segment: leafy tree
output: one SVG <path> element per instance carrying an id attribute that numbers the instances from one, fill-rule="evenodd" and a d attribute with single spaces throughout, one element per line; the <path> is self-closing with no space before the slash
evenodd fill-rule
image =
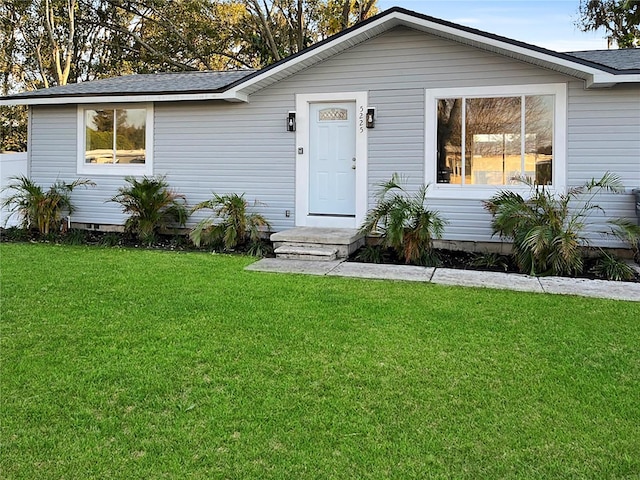
<path id="1" fill-rule="evenodd" d="M 14 0 L 10 2 L 0 2 L 1 50 L 0 64 L 10 87 L 8 92 L 28 90 L 122 74 L 228 68 L 250 65 L 235 54 L 239 49 L 238 30 L 232 29 L 246 13 L 240 3 L 203 0 L 186 0 L 179 2 L 168 0 Z"/>
<path id="2" fill-rule="evenodd" d="M 27 111 L 26 107 L 20 106 L 0 106 L 0 153 L 4 151 L 13 151 L 17 152 L 26 151 L 27 147 Z"/>
<path id="3" fill-rule="evenodd" d="M 325 38 L 357 23 L 377 13 L 376 0 L 313 0 L 272 0 L 268 1 L 252 0 L 242 0 L 250 16 L 245 26 L 250 29 L 255 51 L 261 58 L 261 64 L 265 65 L 282 59 L 296 53 Z"/>
<path id="4" fill-rule="evenodd" d="M 323 36 L 327 36 L 332 35 L 352 26 L 378 13 L 376 5 L 376 0 L 328 0 L 323 10 L 323 15 L 321 20 L 322 32 Z"/>
<path id="5" fill-rule="evenodd" d="M 117 40 L 121 55 L 129 68 L 138 73 L 146 73 L 159 71 L 208 70 L 254 66 L 246 56 L 237 25 L 245 18 L 246 12 L 242 4 L 236 1 L 229 2 L 206 0 L 185 0 L 178 2 L 167 0 L 155 0 L 144 2 L 133 0 L 100 0 L 101 8 L 96 21 Z M 129 22 L 121 23 L 120 18 L 129 18 Z M 90 0 L 79 0 L 86 3 Z"/>
<path id="6" fill-rule="evenodd" d="M 259 2 L 255 0 L 106 0 L 15 0 L 0 3 L 0 64 L 9 93 L 116 75 L 162 71 L 209 70 L 252 67 L 259 68 L 292 54 L 375 13 L 375 0 L 364 0 L 360 4 L 353 0 L 276 0 Z"/>
<path id="7" fill-rule="evenodd" d="M 65 84 L 72 79 L 71 72 L 76 62 L 77 41 L 83 36 L 76 30 L 78 9 L 77 0 L 39 0 L 35 1 L 15 0 L 11 2 L 3 2 L 0 6 L 0 14 L 3 18 L 2 24 L 3 38 L 1 45 L 3 58 L 13 67 L 7 72 L 20 90 L 21 83 L 28 88 L 45 87 Z"/>
<path id="8" fill-rule="evenodd" d="M 640 0 L 581 0 L 579 11 L 580 17 L 576 25 L 583 31 L 593 31 L 601 28 L 605 30 L 609 45 L 615 44 L 620 48 L 635 48 L 640 47 Z"/>

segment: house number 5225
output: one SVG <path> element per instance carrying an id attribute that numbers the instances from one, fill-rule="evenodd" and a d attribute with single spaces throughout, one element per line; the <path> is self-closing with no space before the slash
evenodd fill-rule
<path id="1" fill-rule="evenodd" d="M 359 132 L 362 133 L 364 132 L 364 119 L 365 117 L 364 108 L 365 107 L 361 106 L 359 108 Z"/>

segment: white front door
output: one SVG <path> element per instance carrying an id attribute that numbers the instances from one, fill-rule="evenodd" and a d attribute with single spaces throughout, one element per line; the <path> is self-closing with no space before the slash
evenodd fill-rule
<path id="1" fill-rule="evenodd" d="M 364 220 L 367 210 L 367 131 L 365 124 L 368 92 L 335 92 L 318 94 L 296 94 L 296 105 L 295 226 L 342 228 L 358 228 Z"/>
<path id="2" fill-rule="evenodd" d="M 356 157 L 356 102 L 340 103 L 309 103 L 309 215 L 316 216 L 355 217 Z"/>

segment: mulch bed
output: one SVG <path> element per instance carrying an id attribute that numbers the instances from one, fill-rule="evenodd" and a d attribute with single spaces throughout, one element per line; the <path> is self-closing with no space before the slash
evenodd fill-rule
<path id="1" fill-rule="evenodd" d="M 518 268 L 512 256 L 495 254 L 483 254 L 470 252 L 449 250 L 445 249 L 434 249 L 434 256 L 436 260 L 433 266 L 441 268 L 447 268 L 468 270 L 502 272 L 505 273 L 521 273 Z M 391 249 L 382 249 L 381 261 L 377 263 L 387 264 L 404 265 L 407 264 Z M 593 273 L 593 269 L 597 262 L 597 258 L 585 258 L 583 273 L 573 278 L 602 279 Z M 349 262 L 368 263 L 366 259 L 361 259 L 362 248 L 353 254 L 348 260 Z M 634 279 L 628 281 L 640 283 L 640 275 L 636 274 Z"/>

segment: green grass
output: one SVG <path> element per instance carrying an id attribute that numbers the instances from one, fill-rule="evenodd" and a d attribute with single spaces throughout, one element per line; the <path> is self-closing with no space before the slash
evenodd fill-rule
<path id="1" fill-rule="evenodd" d="M 640 304 L 636 303 L 398 282 L 244 272 L 252 258 L 219 255 L 25 244 L 1 244 L 1 341 L 0 477 L 5 479 L 144 478 L 469 478 L 639 478 L 640 471 Z"/>

